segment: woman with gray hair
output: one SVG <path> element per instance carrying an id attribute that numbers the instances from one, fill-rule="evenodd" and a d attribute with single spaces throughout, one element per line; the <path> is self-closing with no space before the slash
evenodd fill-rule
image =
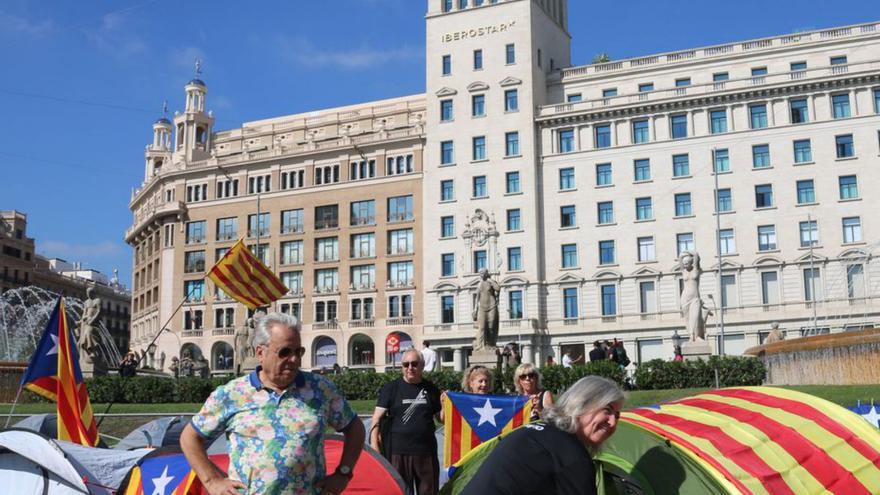
<path id="1" fill-rule="evenodd" d="M 523 363 L 516 368 L 513 377 L 515 390 L 518 394 L 528 396 L 531 401 L 531 408 L 530 421 L 536 421 L 542 417 L 544 410 L 549 409 L 553 404 L 552 392 L 542 389 L 541 384 L 542 377 L 538 368 L 530 363 Z"/>
<path id="2" fill-rule="evenodd" d="M 588 376 L 581 379 L 560 396 L 559 401 L 545 413 L 545 421 L 525 425 L 502 438 L 471 480 L 460 493 L 464 495 L 491 494 L 515 495 L 544 494 L 597 495 L 596 478 L 592 457 L 603 443 L 614 434 L 626 396 L 615 382 L 602 377 Z"/>

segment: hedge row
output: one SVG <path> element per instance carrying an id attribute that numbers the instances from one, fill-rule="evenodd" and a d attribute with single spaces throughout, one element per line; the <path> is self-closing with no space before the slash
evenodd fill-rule
<path id="1" fill-rule="evenodd" d="M 672 362 L 659 360 L 650 361 L 637 367 L 633 383 L 627 383 L 625 373 L 611 361 L 592 362 L 568 368 L 557 366 L 541 368 L 543 388 L 559 393 L 584 376 L 591 375 L 604 376 L 624 386 L 645 389 L 714 388 L 716 368 L 721 386 L 761 385 L 765 375 L 765 368 L 760 360 L 750 358 L 713 356 L 707 361 Z M 202 403 L 216 387 L 228 381 L 229 376 L 206 379 L 193 377 L 174 380 L 167 378 L 143 376 L 125 379 L 116 375 L 90 378 L 86 383 L 92 403 Z M 350 400 L 374 400 L 384 384 L 400 376 L 399 373 L 348 372 L 328 376 Z M 459 391 L 462 373 L 453 371 L 426 372 L 425 376 L 443 390 Z M 495 393 L 513 393 L 513 369 L 495 371 Z"/>

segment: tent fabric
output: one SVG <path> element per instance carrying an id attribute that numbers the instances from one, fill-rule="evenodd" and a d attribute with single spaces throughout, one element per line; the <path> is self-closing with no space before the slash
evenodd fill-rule
<path id="1" fill-rule="evenodd" d="M 53 413 L 44 413 L 29 416 L 14 424 L 13 428 L 33 431 L 51 439 L 58 439 L 57 420 L 57 414 Z M 106 448 L 106 444 L 103 439 L 99 437 L 97 448 L 98 447 Z"/>
<path id="2" fill-rule="evenodd" d="M 145 448 L 123 451 L 83 446 L 72 442 L 56 441 L 57 445 L 62 449 L 67 456 L 80 464 L 93 476 L 92 480 L 101 485 L 114 488 L 118 486 L 131 468 L 142 458 L 153 450 Z"/>

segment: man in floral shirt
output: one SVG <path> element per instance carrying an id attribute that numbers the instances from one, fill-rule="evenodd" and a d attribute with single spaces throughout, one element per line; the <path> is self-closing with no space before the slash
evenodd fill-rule
<path id="1" fill-rule="evenodd" d="M 364 441 L 364 426 L 342 395 L 330 381 L 321 376 L 299 370 L 304 349 L 301 345 L 299 323 L 295 318 L 281 313 L 272 313 L 257 321 L 254 342 L 256 354 L 260 364 L 255 371 L 217 388 L 181 434 L 181 448 L 204 486 L 211 495 L 239 495 L 242 488 L 246 494 L 296 495 L 340 495 L 350 480 Z M 341 462 L 336 471 L 328 477 L 325 472 L 324 433 L 328 426 L 344 433 L 345 438 Z M 225 432 L 227 436 L 230 462 L 228 477 L 208 459 L 205 448 L 206 439 Z"/>

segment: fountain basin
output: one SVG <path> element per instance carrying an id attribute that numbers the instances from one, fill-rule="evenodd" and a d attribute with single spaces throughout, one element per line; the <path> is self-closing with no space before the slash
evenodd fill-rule
<path id="1" fill-rule="evenodd" d="M 880 383 L 880 328 L 857 331 L 819 335 L 786 340 L 750 348 L 743 353 L 763 360 L 767 370 L 765 385 L 829 385 L 876 384 Z"/>

